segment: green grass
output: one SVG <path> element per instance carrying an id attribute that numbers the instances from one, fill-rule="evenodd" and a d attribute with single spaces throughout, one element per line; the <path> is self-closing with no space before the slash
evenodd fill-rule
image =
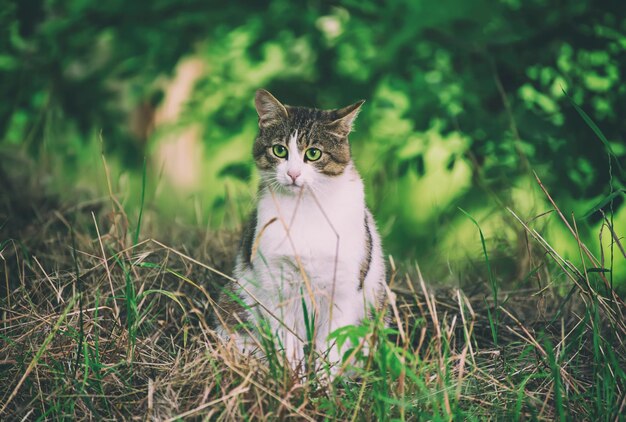
<path id="1" fill-rule="evenodd" d="M 471 215 L 461 208 L 458 209 L 471 220 L 478 229 L 483 253 L 484 255 L 489 283 L 492 293 L 494 314 L 492 315 L 490 308 L 487 308 L 487 313 L 493 341 L 496 346 L 498 346 L 498 329 L 499 315 L 498 292 L 498 284 L 494 276 L 489 259 L 485 238 L 483 232 L 478 223 Z"/>
<path id="2" fill-rule="evenodd" d="M 504 279 L 490 263 L 489 243 L 476 220 L 467 213 L 478 229 L 487 271 L 460 289 L 437 285 L 408 263 L 390 263 L 392 278 L 390 285 L 398 300 L 389 307 L 390 323 L 384 325 L 381 312 L 359 326 L 341 327 L 331 335 L 340 343 L 348 344 L 344 374 L 329 384 L 322 380 L 328 368 L 309 360 L 304 377 L 292 373 L 278 341 L 267 327 L 260 338 L 267 360 L 241 356 L 233 345 L 220 342 L 212 328 L 215 300 L 227 278 L 239 235 L 230 231 L 208 232 L 163 221 L 141 207 L 136 223 L 131 225 L 123 207 L 111 196 L 90 209 L 58 207 L 26 222 L 20 239 L 0 239 L 4 280 L 0 298 L 0 416 L 2 420 L 113 419 L 143 419 L 174 420 L 199 417 L 218 420 L 280 419 L 329 420 L 572 420 L 619 420 L 626 407 L 626 360 L 624 303 L 608 286 L 607 273 L 581 243 L 581 266 L 575 267 L 546 242 L 540 231 L 514 214 L 533 248 L 533 265 L 517 280 Z M 315 318 L 302 300 L 309 343 L 314 338 Z"/>

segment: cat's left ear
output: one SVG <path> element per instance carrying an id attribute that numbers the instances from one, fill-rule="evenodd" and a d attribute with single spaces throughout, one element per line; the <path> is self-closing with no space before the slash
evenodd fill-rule
<path id="1" fill-rule="evenodd" d="M 329 129 L 341 137 L 345 137 L 352 131 L 353 123 L 360 111 L 360 109 L 365 100 L 361 100 L 349 106 L 334 111 L 334 115 L 336 119 L 329 124 Z"/>

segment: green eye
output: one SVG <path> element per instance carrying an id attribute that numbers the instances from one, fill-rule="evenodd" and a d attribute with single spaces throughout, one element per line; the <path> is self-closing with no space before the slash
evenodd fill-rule
<path id="1" fill-rule="evenodd" d="M 277 144 L 272 147 L 272 150 L 274 154 L 274 155 L 280 158 L 284 158 L 287 157 L 288 153 L 287 148 L 282 145 Z"/>
<path id="2" fill-rule="evenodd" d="M 315 161 L 319 160 L 322 154 L 322 151 L 316 148 L 310 148 L 305 152 L 305 156 L 308 161 Z"/>

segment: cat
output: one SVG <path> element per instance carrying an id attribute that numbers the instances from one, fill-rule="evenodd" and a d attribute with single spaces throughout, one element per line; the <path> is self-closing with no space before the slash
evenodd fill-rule
<path id="1" fill-rule="evenodd" d="M 246 226 L 234 270 L 234 281 L 227 285 L 219 300 L 217 332 L 225 340 L 234 340 L 241 351 L 262 353 L 259 326 L 264 324 L 269 328 L 292 368 L 302 370 L 307 342 L 336 369 L 344 351 L 328 340 L 329 333 L 340 327 L 359 324 L 372 310 L 381 306 L 386 296 L 386 272 L 380 237 L 374 219 L 365 204 L 364 185 L 351 158 L 348 136 L 364 100 L 337 110 L 323 110 L 283 105 L 269 91 L 257 90 L 254 103 L 259 119 L 259 131 L 253 147 L 253 156 L 260 174 L 257 206 Z"/>

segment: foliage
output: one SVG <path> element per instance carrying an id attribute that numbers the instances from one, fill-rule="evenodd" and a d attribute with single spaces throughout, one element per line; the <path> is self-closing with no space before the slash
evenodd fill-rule
<path id="1" fill-rule="evenodd" d="M 72 145 L 64 145 L 59 133 L 75 127 L 83 134 L 94 128 L 102 130 L 113 139 L 112 144 L 127 152 L 135 152 L 129 163 L 140 163 L 141 153 L 123 126 L 129 106 L 124 101 L 137 104 L 142 101 L 159 102 L 158 92 L 151 92 L 151 82 L 163 74 L 171 72 L 180 57 L 189 52 L 197 41 L 203 39 L 219 21 L 237 21 L 237 5 L 210 7 L 206 2 L 165 0 L 154 2 L 149 5 L 119 1 L 103 2 L 88 1 L 27 0 L 5 2 L 0 17 L 2 32 L 0 39 L 0 70 L 1 74 L 0 91 L 9 100 L 0 105 L 0 133 L 6 143 L 25 143 L 34 148 L 43 142 L 49 142 L 52 150 L 56 152 L 71 153 Z"/>
<path id="2" fill-rule="evenodd" d="M 163 0 L 147 5 L 123 2 L 33 0 L 8 3 L 1 11 L 0 90 L 6 100 L 0 106 L 0 136 L 3 144 L 19 144 L 33 152 L 62 157 L 64 173 L 85 165 L 85 155 L 99 150 L 82 146 L 102 136 L 106 151 L 113 151 L 137 174 L 144 155 L 151 155 L 166 129 L 144 139 L 128 128 L 129 114 L 139 106 L 157 107 L 163 97 L 161 77 L 172 73 L 180 58 L 193 53 L 208 64 L 176 126 L 200 123 L 205 149 L 202 197 L 205 215 L 224 216 L 233 192 L 242 204 L 249 203 L 252 167 L 248 149 L 255 133 L 255 114 L 250 103 L 255 88 L 267 87 L 286 103 L 335 108 L 364 97 L 369 100 L 352 136 L 356 162 L 367 181 L 370 200 L 385 235 L 388 251 L 400 257 L 419 256 L 428 263 L 465 259 L 465 253 L 449 255 L 450 245 L 466 242 L 472 225 L 457 211 L 460 205 L 481 219 L 503 205 L 515 207 L 529 217 L 547 207 L 539 197 L 530 171 L 535 170 L 568 210 L 581 217 L 605 198 L 604 211 L 618 214 L 616 229 L 623 231 L 624 146 L 626 89 L 621 83 L 620 60 L 626 45 L 626 23 L 619 0 L 595 4 L 589 0 L 569 1 L 557 7 L 543 0 L 498 2 L 447 0 L 437 5 L 399 0 L 384 3 L 345 0 L 332 5 L 315 1 L 294 5 L 287 1 L 216 3 L 212 2 Z M 510 243 L 517 236 L 506 220 L 491 219 L 485 228 L 488 238 L 503 232 Z M 586 237 L 595 236 L 603 222 L 599 212 L 593 212 L 580 228 Z M 576 244 L 565 242 L 563 246 L 575 260 Z M 602 144 L 589 123 L 606 135 Z M 556 243 L 562 242 L 558 230 L 550 229 Z M 479 245 L 473 245 L 469 255 L 479 256 Z M 153 180 L 159 173 L 154 162 L 151 172 Z M 214 225 L 224 219 L 212 218 Z"/>

